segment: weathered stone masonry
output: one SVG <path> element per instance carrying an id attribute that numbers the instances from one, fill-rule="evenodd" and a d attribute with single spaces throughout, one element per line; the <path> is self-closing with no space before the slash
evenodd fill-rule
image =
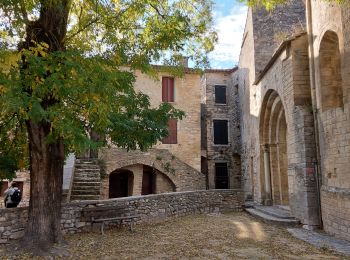
<path id="1" fill-rule="evenodd" d="M 238 98 L 238 91 L 237 76 L 236 74 L 237 68 L 230 70 L 207 70 L 202 77 L 202 112 L 202 133 L 203 137 L 202 148 L 202 155 L 207 164 L 205 165 L 208 176 L 208 186 L 210 189 L 215 188 L 215 163 L 227 163 L 229 183 L 229 188 L 241 188 L 241 180 L 240 143 L 240 118 Z M 228 145 L 222 145 L 214 144 L 214 130 L 213 121 L 216 120 L 228 120 Z M 222 86 L 226 88 L 226 104 L 219 104 L 215 103 L 215 86 Z"/>
<path id="2" fill-rule="evenodd" d="M 117 199 L 73 202 L 63 205 L 61 222 L 61 226 L 64 233 L 75 233 L 90 230 L 91 223 L 82 219 L 81 213 L 83 208 L 90 207 L 123 207 L 132 215 L 138 215 L 139 217 L 136 221 L 137 224 L 159 222 L 176 217 L 184 216 L 193 214 L 241 211 L 244 197 L 242 191 L 236 190 L 204 190 L 206 191 L 183 192 L 121 198 Z M 0 209 L 0 243 L 5 243 L 10 239 L 17 239 L 23 236 L 28 216 L 28 207 L 8 209 Z"/>

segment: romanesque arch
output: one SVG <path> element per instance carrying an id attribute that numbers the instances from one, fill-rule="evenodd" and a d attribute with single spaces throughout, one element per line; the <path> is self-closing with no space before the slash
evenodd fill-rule
<path id="1" fill-rule="evenodd" d="M 320 46 L 319 52 L 320 80 L 320 85 L 321 107 L 323 112 L 333 108 L 343 107 L 343 90 L 342 86 L 341 63 L 341 58 L 339 45 L 339 41 L 338 37 L 336 33 L 332 31 L 326 31 L 321 41 Z"/>
<path id="2" fill-rule="evenodd" d="M 173 181 L 165 174 L 152 165 L 140 164 L 126 164 L 110 173 L 108 178 L 104 180 L 105 185 L 102 186 L 108 187 L 107 193 L 109 198 L 113 198 L 131 196 L 147 195 L 152 194 L 156 194 L 176 191 L 176 187 Z"/>
<path id="3" fill-rule="evenodd" d="M 262 196 L 263 202 L 267 205 L 275 204 L 276 205 L 287 205 L 289 202 L 288 179 L 287 139 L 287 126 L 284 106 L 280 97 L 277 92 L 273 90 L 269 90 L 266 94 L 263 101 L 260 117 L 259 133 L 260 135 L 260 179 Z"/>

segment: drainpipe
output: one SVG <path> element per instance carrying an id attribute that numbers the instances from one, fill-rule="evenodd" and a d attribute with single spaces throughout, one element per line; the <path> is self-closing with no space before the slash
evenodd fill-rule
<path id="1" fill-rule="evenodd" d="M 322 218 L 320 188 L 322 183 L 321 163 L 320 155 L 319 136 L 318 113 L 317 99 L 316 92 L 315 76 L 314 49 L 314 38 L 312 24 L 312 9 L 311 0 L 306 0 L 306 12 L 307 26 L 308 42 L 309 56 L 310 78 L 311 94 L 312 102 L 312 106 L 314 122 L 315 135 L 316 155 L 316 162 L 314 162 L 316 183 L 316 189 L 317 197 L 319 208 L 318 207 L 319 213 L 319 218 L 320 228 L 322 228 Z"/>

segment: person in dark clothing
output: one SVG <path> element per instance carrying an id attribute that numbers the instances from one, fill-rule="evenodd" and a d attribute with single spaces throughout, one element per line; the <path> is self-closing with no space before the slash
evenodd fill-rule
<path id="1" fill-rule="evenodd" d="M 18 189 L 18 184 L 15 182 L 14 181 L 11 185 L 11 187 L 9 188 L 4 192 L 5 196 L 5 201 L 4 199 L 5 207 L 8 208 L 13 208 L 17 207 L 21 199 L 21 192 L 19 188 Z"/>

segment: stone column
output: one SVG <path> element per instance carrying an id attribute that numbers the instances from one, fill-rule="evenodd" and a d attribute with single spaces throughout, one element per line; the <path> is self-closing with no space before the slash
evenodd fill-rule
<path id="1" fill-rule="evenodd" d="M 264 167 L 265 185 L 265 197 L 264 204 L 267 205 L 272 205 L 271 188 L 271 176 L 270 161 L 270 157 L 269 146 L 270 145 L 266 144 L 264 146 L 263 144 L 264 160 Z"/>
<path id="2" fill-rule="evenodd" d="M 124 168 L 133 172 L 133 183 L 132 196 L 137 196 L 141 195 L 142 187 L 143 170 L 143 166 L 138 164 L 136 165 L 131 166 Z"/>

